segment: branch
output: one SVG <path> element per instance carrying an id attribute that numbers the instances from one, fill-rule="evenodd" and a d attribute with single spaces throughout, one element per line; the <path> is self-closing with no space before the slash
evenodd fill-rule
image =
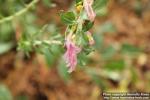
<path id="1" fill-rule="evenodd" d="M 35 46 L 36 45 L 42 45 L 44 43 L 51 45 L 51 44 L 62 45 L 64 44 L 60 41 L 54 40 L 48 40 L 40 41 L 36 40 L 38 41 L 34 41 L 33 45 Z"/>
<path id="2" fill-rule="evenodd" d="M 13 20 L 14 18 L 20 16 L 24 14 L 36 4 L 39 0 L 34 0 L 23 9 L 18 12 L 17 12 L 14 14 L 10 16 L 6 17 L 2 19 L 0 19 L 0 24 L 4 23 L 5 22 Z"/>

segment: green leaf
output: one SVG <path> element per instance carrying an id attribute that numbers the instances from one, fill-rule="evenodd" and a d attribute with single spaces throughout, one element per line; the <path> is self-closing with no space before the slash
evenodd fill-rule
<path id="1" fill-rule="evenodd" d="M 25 40 L 21 39 L 23 40 L 20 40 L 18 44 L 19 46 L 18 45 L 18 50 L 21 50 L 27 53 L 32 51 L 33 49 L 30 41 Z"/>
<path id="2" fill-rule="evenodd" d="M 88 44 L 88 38 L 86 34 L 87 33 L 81 32 L 77 35 L 77 45 L 87 46 Z"/>
<path id="3" fill-rule="evenodd" d="M 140 16 L 143 10 L 142 3 L 142 1 L 140 0 L 136 0 L 133 6 L 136 13 L 136 14 Z"/>
<path id="4" fill-rule="evenodd" d="M 122 45 L 121 52 L 124 54 L 136 54 L 142 51 L 141 50 L 141 49 L 133 45 L 125 43 L 125 44 Z"/>
<path id="5" fill-rule="evenodd" d="M 105 90 L 106 89 L 106 85 L 104 81 L 102 81 L 102 78 L 96 75 L 92 75 L 92 78 L 95 83 L 103 89 L 101 90 Z"/>
<path id="6" fill-rule="evenodd" d="M 95 81 L 95 85 L 96 84 L 100 87 L 101 87 L 102 90 L 105 90 L 107 85 L 107 84 L 100 76 L 96 74 L 96 70 L 92 70 L 86 69 L 88 74 L 89 75 L 90 75 L 93 81 L 94 83 Z"/>
<path id="7" fill-rule="evenodd" d="M 15 33 L 11 23 L 7 22 L 7 23 L 0 24 L 0 42 L 10 41 L 11 40 L 15 37 L 14 33 Z"/>
<path id="8" fill-rule="evenodd" d="M 2 84 L 0 84 L 0 100 L 13 100 L 12 97 L 10 90 L 4 85 Z"/>
<path id="9" fill-rule="evenodd" d="M 94 5 L 93 3 L 93 8 L 97 15 L 101 16 L 105 16 L 107 13 L 107 4 L 109 0 L 95 0 Z"/>
<path id="10" fill-rule="evenodd" d="M 88 20 L 85 20 L 83 27 L 83 31 L 85 32 L 92 28 L 94 24 L 95 23 Z"/>
<path id="11" fill-rule="evenodd" d="M 107 6 L 105 6 L 100 9 L 95 11 L 98 17 L 99 16 L 107 16 L 108 13 Z"/>
<path id="12" fill-rule="evenodd" d="M 44 45 L 43 50 L 43 52 L 48 65 L 50 65 L 48 66 L 52 65 L 57 62 L 57 60 L 61 55 L 64 49 L 59 46 L 55 45 L 51 45 L 50 47 L 45 47 Z"/>
<path id="13" fill-rule="evenodd" d="M 124 60 L 115 60 L 111 61 L 107 63 L 106 62 L 105 68 L 109 70 L 117 70 L 122 71 L 124 69 L 125 65 L 125 64 Z"/>
<path id="14" fill-rule="evenodd" d="M 78 4 L 83 1 L 81 0 L 76 0 L 76 4 Z"/>
<path id="15" fill-rule="evenodd" d="M 109 59 L 113 57 L 116 52 L 116 49 L 114 47 L 110 45 L 111 46 L 106 47 L 108 48 L 103 49 L 102 53 L 101 54 L 102 58 L 105 59 Z"/>
<path id="16" fill-rule="evenodd" d="M 85 66 L 87 64 L 88 60 L 87 56 L 85 52 L 82 52 L 78 54 L 78 64 L 81 66 Z"/>
<path id="17" fill-rule="evenodd" d="M 48 48 L 45 48 L 44 51 L 44 56 L 46 61 L 49 66 L 53 64 L 55 60 L 54 57 Z"/>
<path id="18" fill-rule="evenodd" d="M 8 52 L 13 46 L 13 44 L 11 43 L 0 43 L 0 54 L 2 54 Z"/>
<path id="19" fill-rule="evenodd" d="M 66 13 L 61 13 L 60 15 L 61 19 L 64 24 L 71 25 L 75 23 L 75 18 L 76 20 L 75 14 L 72 12 L 64 12 Z"/>
<path id="20" fill-rule="evenodd" d="M 109 0 L 95 0 L 94 4 L 93 5 L 93 9 L 95 10 L 99 10 L 105 6 L 106 6 Z"/>
<path id="21" fill-rule="evenodd" d="M 133 83 L 135 84 L 138 80 L 138 78 L 139 78 L 137 74 L 137 69 L 136 71 L 135 67 L 131 67 L 130 72 L 131 70 L 131 78 Z"/>
<path id="22" fill-rule="evenodd" d="M 113 33 L 111 32 L 116 32 L 116 28 L 113 23 L 109 22 L 108 22 L 104 23 L 104 24 L 100 26 L 101 27 L 97 29 L 100 29 L 98 31 L 102 33 L 108 32 Z"/>
<path id="23" fill-rule="evenodd" d="M 61 59 L 57 68 L 58 69 L 58 73 L 62 79 L 66 82 L 68 82 L 70 78 L 70 74 L 66 71 L 68 71 L 68 69 L 64 60 L 62 59 Z"/>
<path id="24" fill-rule="evenodd" d="M 43 4 L 48 7 L 51 7 L 52 3 L 52 1 L 50 0 L 42 0 Z"/>
<path id="25" fill-rule="evenodd" d="M 89 54 L 93 51 L 94 51 L 94 48 L 93 47 L 85 46 L 85 48 L 83 50 L 87 56 Z"/>
<path id="26" fill-rule="evenodd" d="M 53 45 L 55 44 L 51 45 L 51 48 L 50 48 L 54 56 L 58 56 L 62 54 L 60 53 L 62 53 L 64 49 L 57 45 Z"/>
<path id="27" fill-rule="evenodd" d="M 93 37 L 95 41 L 95 48 L 97 48 L 100 52 L 104 44 L 103 41 L 104 43 L 104 38 L 102 34 L 96 33 L 95 34 L 94 32 Z"/>

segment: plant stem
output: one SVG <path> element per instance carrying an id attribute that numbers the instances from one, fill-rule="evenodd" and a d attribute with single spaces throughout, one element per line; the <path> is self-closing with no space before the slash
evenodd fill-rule
<path id="1" fill-rule="evenodd" d="M 24 14 L 36 4 L 39 0 L 34 0 L 30 3 L 23 9 L 18 12 L 17 12 L 14 14 L 10 16 L 6 17 L 5 17 L 2 19 L 0 19 L 0 24 L 4 23 L 5 22 L 13 20 L 14 18 L 20 16 Z"/>
<path id="2" fill-rule="evenodd" d="M 50 45 L 53 44 L 60 45 L 64 44 L 60 41 L 54 40 L 49 41 L 51 40 L 46 40 L 42 41 L 34 41 L 33 45 L 35 46 L 36 45 L 42 45 L 42 43 L 45 43 Z"/>

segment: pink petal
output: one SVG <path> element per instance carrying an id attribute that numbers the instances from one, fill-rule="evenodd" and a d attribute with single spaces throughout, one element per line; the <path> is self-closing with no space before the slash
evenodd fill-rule
<path id="1" fill-rule="evenodd" d="M 67 38 L 66 45 L 65 43 L 67 50 L 64 55 L 64 58 L 67 64 L 67 68 L 68 66 L 69 68 L 68 72 L 70 73 L 75 70 L 75 68 L 77 64 L 77 54 L 82 50 L 80 48 L 76 46 L 73 42 L 68 39 Z"/>
<path id="2" fill-rule="evenodd" d="M 94 20 L 96 16 L 95 12 L 93 10 L 92 6 L 93 0 L 89 1 L 91 0 L 84 0 L 84 7 L 88 17 L 90 21 L 94 21 Z"/>

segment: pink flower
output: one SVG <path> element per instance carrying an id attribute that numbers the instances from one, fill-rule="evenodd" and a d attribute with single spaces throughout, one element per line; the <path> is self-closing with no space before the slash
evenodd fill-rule
<path id="1" fill-rule="evenodd" d="M 94 0 L 84 0 L 83 4 L 88 17 L 90 21 L 94 21 L 94 20 L 96 16 L 95 12 L 94 12 L 92 7 L 93 1 Z"/>
<path id="2" fill-rule="evenodd" d="M 95 42 L 93 38 L 91 33 L 89 31 L 86 33 L 89 41 L 90 46 L 91 45 L 95 44 Z"/>
<path id="3" fill-rule="evenodd" d="M 75 70 L 75 68 L 77 64 L 77 55 L 81 50 L 81 48 L 77 47 L 71 40 L 68 36 L 65 44 L 65 45 L 67 49 L 67 50 L 64 55 L 64 58 L 67 64 L 67 68 L 68 66 L 69 68 L 68 72 L 70 73 Z"/>

